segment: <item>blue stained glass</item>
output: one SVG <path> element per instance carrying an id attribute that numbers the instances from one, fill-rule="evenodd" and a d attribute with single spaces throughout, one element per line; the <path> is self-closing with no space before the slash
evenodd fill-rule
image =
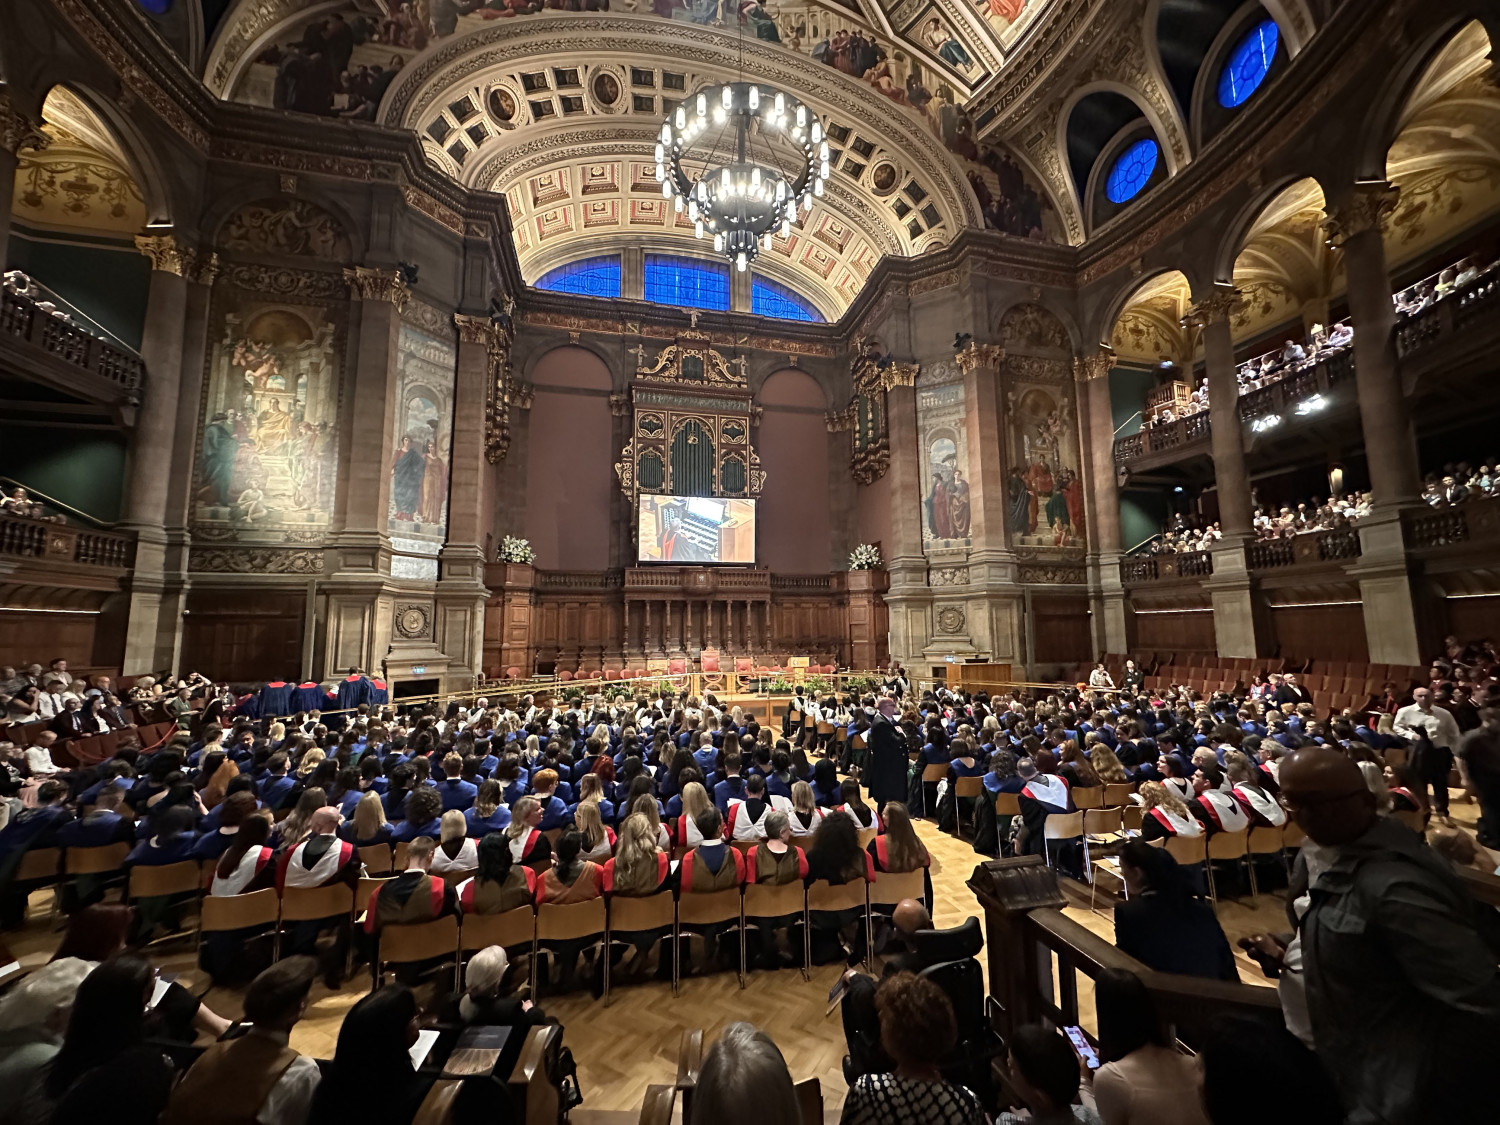
<path id="1" fill-rule="evenodd" d="M 600 256 L 581 260 L 550 270 L 534 284 L 536 288 L 545 290 L 599 298 L 617 298 L 621 296 L 621 259 L 617 256 Z"/>
<path id="2" fill-rule="evenodd" d="M 728 267 L 691 259 L 663 255 L 647 254 L 644 261 L 644 297 L 648 302 L 718 311 L 728 311 L 730 307 L 730 280 Z"/>
<path id="3" fill-rule="evenodd" d="M 139 6 L 151 13 L 156 14 L 165 14 L 172 6 L 173 0 L 138 0 Z"/>
<path id="4" fill-rule="evenodd" d="M 1266 19 L 1250 31 L 1233 50 L 1220 75 L 1218 86 L 1218 100 L 1224 108 L 1234 108 L 1244 103 L 1264 82 L 1274 59 L 1279 41 L 1279 27 L 1273 19 Z"/>
<path id="5" fill-rule="evenodd" d="M 752 279 L 752 312 L 758 315 L 800 321 L 820 323 L 825 321 L 824 316 L 805 298 L 789 288 L 771 280 L 757 276 Z"/>
<path id="6" fill-rule="evenodd" d="M 1135 197 L 1144 188 L 1156 169 L 1159 159 L 1159 147 L 1155 139 L 1145 138 L 1133 143 L 1117 157 L 1106 182 L 1106 196 L 1113 203 L 1122 204 Z"/>

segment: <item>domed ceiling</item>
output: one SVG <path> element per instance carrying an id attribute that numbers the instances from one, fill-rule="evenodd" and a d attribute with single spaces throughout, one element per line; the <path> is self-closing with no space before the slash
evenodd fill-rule
<path id="1" fill-rule="evenodd" d="M 620 243 L 692 253 L 707 249 L 662 200 L 652 164 L 653 143 L 663 117 L 701 86 L 745 75 L 792 91 L 825 118 L 837 174 L 811 213 L 756 263 L 758 270 L 803 292 L 832 318 L 846 309 L 882 255 L 918 255 L 949 243 L 962 228 L 987 226 L 1018 237 L 1062 242 L 1062 222 L 1033 175 L 1006 148 L 978 141 L 966 104 L 992 86 L 1009 59 L 1035 36 L 1057 6 L 1054 0 L 285 0 L 237 0 L 219 23 L 204 66 L 204 82 L 221 97 L 288 110 L 404 126 L 418 132 L 433 163 L 467 185 L 507 195 L 523 274 L 533 281 L 549 268 Z"/>

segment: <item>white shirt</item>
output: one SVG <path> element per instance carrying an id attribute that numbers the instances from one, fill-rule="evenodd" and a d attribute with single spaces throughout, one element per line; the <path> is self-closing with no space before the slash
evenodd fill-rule
<path id="1" fill-rule="evenodd" d="M 1415 703 L 1399 709 L 1394 718 L 1394 729 L 1397 734 L 1409 740 L 1415 740 L 1424 730 L 1435 748 L 1455 748 L 1460 740 L 1460 733 L 1452 714 L 1440 705 L 1432 704 L 1430 712 L 1425 712 Z"/>
<path id="2" fill-rule="evenodd" d="M 303 1125 L 307 1121 L 314 1095 L 321 1078 L 321 1071 L 316 1061 L 305 1055 L 299 1054 L 271 1088 L 256 1115 L 257 1125 Z M 246 1034 L 260 1035 L 285 1046 L 289 1040 L 286 1033 L 252 1027 Z"/>

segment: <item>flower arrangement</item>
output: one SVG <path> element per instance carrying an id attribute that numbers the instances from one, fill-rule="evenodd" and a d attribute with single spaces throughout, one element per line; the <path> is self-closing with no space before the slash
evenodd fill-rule
<path id="1" fill-rule="evenodd" d="M 527 539 L 510 536 L 505 536 L 499 550 L 499 561 L 518 564 L 533 564 L 537 555 Z"/>
<path id="2" fill-rule="evenodd" d="M 878 547 L 872 544 L 860 544 L 849 555 L 849 566 L 851 570 L 869 570 L 880 569 L 884 564 Z"/>

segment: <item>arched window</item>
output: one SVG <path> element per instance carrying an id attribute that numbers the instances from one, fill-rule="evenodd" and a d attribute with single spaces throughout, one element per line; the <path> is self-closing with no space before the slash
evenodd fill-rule
<path id="1" fill-rule="evenodd" d="M 644 261 L 644 297 L 649 302 L 718 311 L 728 311 L 730 307 L 730 283 L 728 266 L 674 256 L 647 254 Z"/>
<path id="2" fill-rule="evenodd" d="M 139 5 L 148 12 L 155 14 L 164 14 L 171 9 L 173 0 L 138 0 Z"/>
<path id="3" fill-rule="evenodd" d="M 1116 159 L 1106 181 L 1106 195 L 1110 202 L 1121 205 L 1138 195 L 1150 179 L 1157 166 L 1160 154 L 1157 142 L 1150 138 L 1143 138 L 1129 145 Z"/>
<path id="4" fill-rule="evenodd" d="M 825 321 L 825 317 L 805 298 L 788 287 L 760 276 L 754 276 L 752 282 L 752 312 L 758 315 L 799 321 L 820 323 Z"/>
<path id="5" fill-rule="evenodd" d="M 1266 19 L 1253 28 L 1233 49 L 1220 75 L 1218 85 L 1218 98 L 1220 105 L 1226 108 L 1234 108 L 1244 103 L 1264 82 L 1274 59 L 1279 41 L 1279 27 L 1273 19 Z"/>
<path id="6" fill-rule="evenodd" d="M 581 260 L 553 269 L 537 280 L 534 287 L 544 290 L 601 298 L 618 298 L 621 294 L 621 259 L 617 256 L 599 256 Z"/>

